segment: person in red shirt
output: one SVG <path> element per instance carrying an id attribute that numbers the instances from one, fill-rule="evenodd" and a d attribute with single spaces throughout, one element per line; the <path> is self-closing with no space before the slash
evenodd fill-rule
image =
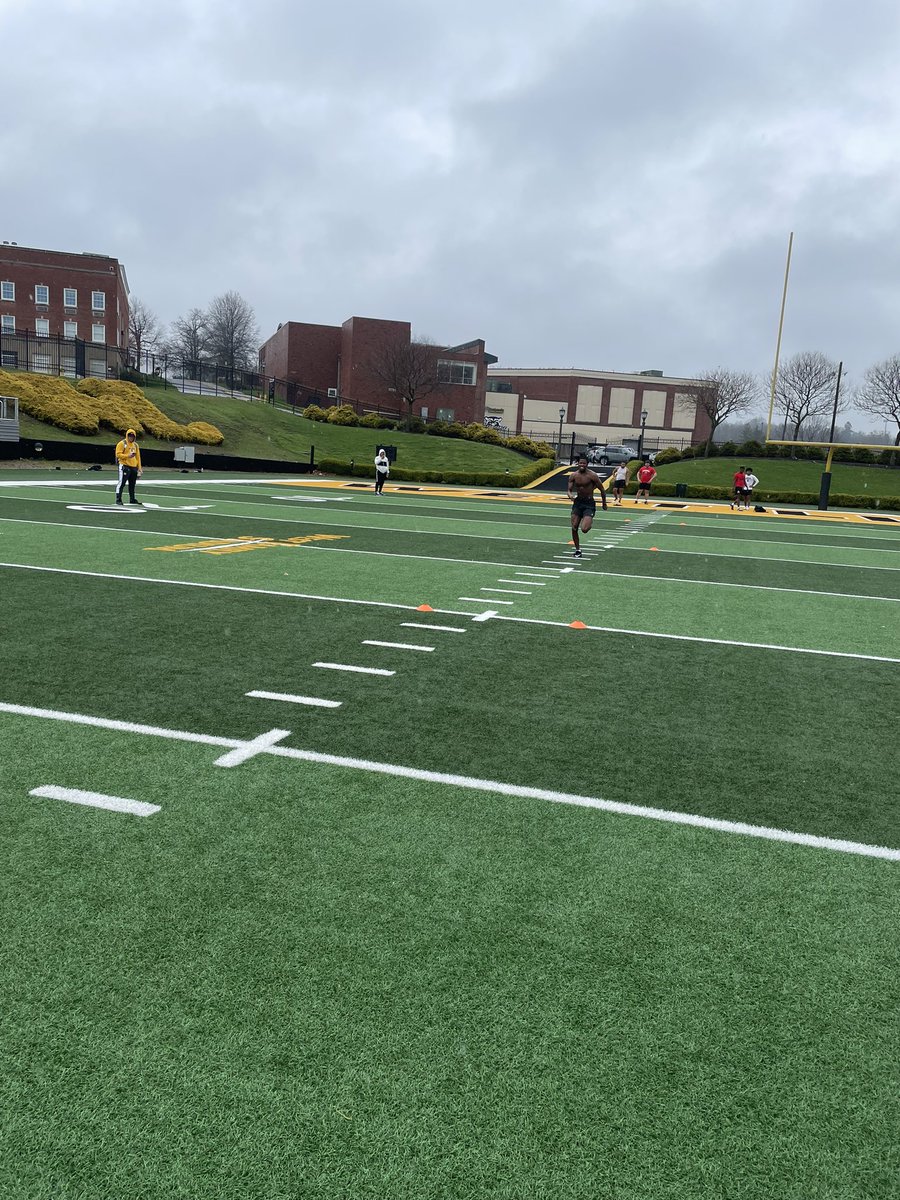
<path id="1" fill-rule="evenodd" d="M 734 497 L 730 504 L 731 509 L 740 509 L 746 502 L 747 491 L 746 484 L 746 476 L 744 468 L 740 468 L 733 475 Z"/>
<path id="2" fill-rule="evenodd" d="M 640 503 L 642 492 L 644 497 L 644 504 L 649 502 L 650 487 L 657 474 L 656 470 L 651 463 L 645 462 L 638 470 L 637 475 L 638 487 L 636 495 L 636 503 Z"/>

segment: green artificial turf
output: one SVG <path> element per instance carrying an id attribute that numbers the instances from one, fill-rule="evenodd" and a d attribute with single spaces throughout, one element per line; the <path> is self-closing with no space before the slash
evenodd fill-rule
<path id="1" fill-rule="evenodd" d="M 231 769 L 214 765 L 222 748 L 0 711 L 0 1194 L 13 1200 L 357 1200 L 521 1200 L 893 1200 L 897 1175 L 897 863 L 422 780 L 262 755 Z M 110 499 L 102 487 L 0 489 L 0 561 L 106 574 L 103 578 L 0 567 L 5 638 L 0 641 L 0 701 L 235 739 L 289 729 L 284 746 L 900 847 L 894 768 L 897 664 L 538 624 L 564 620 L 899 655 L 897 574 L 864 564 L 894 561 L 900 541 L 891 528 L 669 516 L 563 575 L 504 585 L 500 579 L 566 550 L 565 506 L 296 490 L 277 483 L 225 486 L 207 477 L 182 487 L 167 479 L 141 493 L 166 507 L 141 513 L 70 510 Z M 218 556 L 147 549 L 206 536 L 303 536 L 319 530 L 349 540 Z M 139 818 L 28 796 L 47 783 L 159 804 L 156 815 Z M 415 611 L 421 601 L 478 613 L 457 596 L 506 585 L 512 622 Z M 332 711 L 245 696 L 255 689 L 337 699 Z M 381 666 L 395 676 L 352 675 L 315 668 L 317 660 Z M 591 548 L 635 523 L 611 512 L 586 541 Z M 213 589 L 131 580 L 131 574 L 220 585 Z M 370 640 L 434 645 L 433 653 L 363 644 Z M 716 582 L 799 590 L 733 590 Z"/>

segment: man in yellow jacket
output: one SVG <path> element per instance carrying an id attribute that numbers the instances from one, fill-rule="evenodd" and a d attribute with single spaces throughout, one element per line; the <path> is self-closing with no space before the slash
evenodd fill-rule
<path id="1" fill-rule="evenodd" d="M 118 442 L 115 449 L 115 454 L 118 465 L 118 479 L 115 497 L 117 505 L 123 504 L 123 492 L 127 483 L 131 504 L 140 504 L 135 495 L 135 489 L 137 480 L 142 474 L 140 452 L 136 440 L 135 430 L 128 429 L 125 438 Z"/>

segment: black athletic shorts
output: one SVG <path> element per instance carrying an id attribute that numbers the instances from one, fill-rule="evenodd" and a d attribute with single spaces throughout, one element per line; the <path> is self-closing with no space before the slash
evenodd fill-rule
<path id="1" fill-rule="evenodd" d="M 594 499 L 589 500 L 577 499 L 573 502 L 572 509 L 572 515 L 582 519 L 586 516 L 594 517 L 596 513 L 596 503 Z"/>

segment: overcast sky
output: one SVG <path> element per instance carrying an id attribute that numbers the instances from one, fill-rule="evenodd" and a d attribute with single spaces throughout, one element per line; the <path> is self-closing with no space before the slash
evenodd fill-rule
<path id="1" fill-rule="evenodd" d="M 503 365 L 641 370 L 686 376 L 718 365 L 766 373 L 772 364 L 788 233 L 796 232 L 783 353 L 817 349 L 845 362 L 852 383 L 869 364 L 900 350 L 900 4 L 895 0 L 756 0 L 458 0 L 453 4 L 416 0 L 114 0 L 0 0 L 4 119 L 0 126 L 0 238 L 38 247 L 106 252 L 124 262 L 132 291 L 166 322 L 230 288 L 252 302 L 264 339 L 284 320 L 337 324 L 353 314 L 410 320 L 414 331 L 449 345 L 482 336 Z"/>

